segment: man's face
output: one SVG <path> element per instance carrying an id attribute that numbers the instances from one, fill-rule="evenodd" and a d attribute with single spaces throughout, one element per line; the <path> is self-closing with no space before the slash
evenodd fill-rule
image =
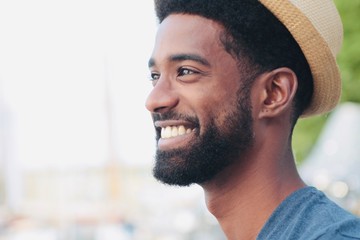
<path id="1" fill-rule="evenodd" d="M 203 183 L 210 180 L 226 167 L 243 156 L 253 142 L 250 91 L 248 85 L 244 84 L 244 80 L 235 59 L 225 51 L 219 39 L 223 29 L 220 25 L 210 20 L 195 15 L 170 15 L 160 25 L 156 39 L 155 46 L 149 64 L 154 87 L 147 100 L 146 106 L 152 114 L 156 131 L 157 148 L 154 175 L 157 179 L 167 184 L 182 185 L 188 185 L 194 183 Z"/>

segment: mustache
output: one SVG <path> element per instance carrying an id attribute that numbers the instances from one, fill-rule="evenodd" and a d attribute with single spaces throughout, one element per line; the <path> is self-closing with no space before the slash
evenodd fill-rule
<path id="1" fill-rule="evenodd" d="M 196 116 L 192 116 L 185 114 L 176 113 L 175 111 L 169 111 L 165 113 L 152 113 L 152 117 L 154 122 L 157 121 L 176 120 L 183 120 L 189 122 L 190 122 L 196 126 L 199 126 L 199 120 Z"/>

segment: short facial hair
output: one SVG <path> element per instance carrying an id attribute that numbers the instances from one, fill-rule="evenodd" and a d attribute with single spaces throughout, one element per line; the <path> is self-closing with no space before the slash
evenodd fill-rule
<path id="1" fill-rule="evenodd" d="M 237 102 L 234 104 L 233 109 L 226 117 L 226 121 L 220 126 L 216 126 L 213 117 L 206 126 L 204 133 L 194 133 L 197 135 L 195 140 L 188 144 L 188 146 L 172 150 L 164 151 L 157 149 L 155 157 L 156 161 L 153 170 L 153 174 L 155 178 L 164 183 L 169 185 L 188 186 L 195 183 L 200 184 L 208 181 L 215 177 L 218 173 L 238 159 L 253 143 L 253 135 L 250 96 L 250 86 L 243 85 L 237 93 Z M 198 119 L 193 116 L 185 116 L 174 113 L 168 113 L 167 119 L 178 115 L 178 119 L 184 119 L 198 125 Z M 165 119 L 159 114 L 153 114 L 154 122 L 160 118 Z"/>

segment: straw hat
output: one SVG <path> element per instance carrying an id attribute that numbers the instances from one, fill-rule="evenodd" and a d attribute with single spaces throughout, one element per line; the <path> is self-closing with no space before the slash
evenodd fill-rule
<path id="1" fill-rule="evenodd" d="M 328 112 L 336 106 L 340 98 L 341 92 L 341 79 L 339 69 L 336 62 L 336 56 L 341 47 L 343 38 L 343 31 L 341 19 L 335 6 L 332 0 L 259 0 L 262 4 L 278 18 L 286 27 L 300 46 L 309 64 L 312 74 L 314 82 L 314 92 L 310 105 L 304 112 L 302 117 L 306 117 L 314 115 Z"/>

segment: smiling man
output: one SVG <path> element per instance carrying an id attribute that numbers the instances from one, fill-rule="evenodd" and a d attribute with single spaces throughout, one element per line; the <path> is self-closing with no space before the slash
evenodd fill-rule
<path id="1" fill-rule="evenodd" d="M 147 100 L 146 107 L 152 114 L 156 131 L 157 149 L 154 176 L 165 184 L 184 186 L 199 184 L 204 190 L 208 209 L 218 220 L 228 239 L 275 239 L 360 239 L 360 220 L 337 206 L 316 189 L 305 184 L 297 172 L 291 145 L 292 132 L 298 118 L 329 112 L 338 102 L 341 89 L 340 76 L 335 58 L 342 41 L 342 27 L 340 18 L 331 0 L 206 0 L 155 0 L 156 12 L 160 23 L 152 55 L 149 61 L 152 82 L 154 87 Z"/>

